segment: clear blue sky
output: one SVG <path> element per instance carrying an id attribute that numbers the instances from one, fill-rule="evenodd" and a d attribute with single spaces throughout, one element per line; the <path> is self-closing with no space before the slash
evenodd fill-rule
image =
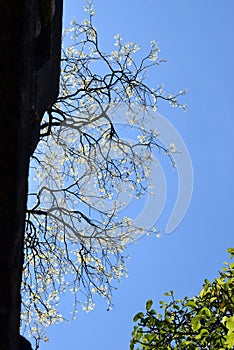
<path id="1" fill-rule="evenodd" d="M 114 295 L 113 301 L 115 306 L 111 312 L 107 312 L 105 302 L 99 299 L 95 310 L 88 314 L 81 311 L 75 321 L 54 326 L 48 329 L 49 342 L 41 344 L 40 350 L 62 350 L 66 349 L 99 350 L 118 350 L 128 349 L 130 336 L 133 326 L 132 319 L 135 313 L 144 309 L 145 301 L 153 297 L 156 307 L 164 292 L 174 288 L 176 297 L 191 296 L 198 292 L 205 278 L 213 279 L 227 257 L 225 249 L 234 245 L 234 188 L 233 184 L 234 166 L 234 104 L 233 92 L 234 70 L 233 60 L 234 54 L 234 2 L 230 0 L 176 0 L 120 0 L 116 1 L 106 0 L 95 0 L 94 5 L 96 10 L 95 23 L 98 30 L 102 49 L 107 51 L 112 49 L 113 35 L 121 33 L 126 41 L 137 41 L 145 51 L 149 41 L 155 38 L 161 48 L 161 56 L 167 59 L 167 63 L 161 66 L 156 76 L 149 78 L 158 83 L 163 82 L 168 92 L 176 92 L 182 89 L 189 89 L 189 94 L 184 98 L 189 106 L 188 112 L 170 108 L 162 104 L 158 111 L 170 120 L 181 134 L 189 150 L 192 159 L 194 171 L 194 190 L 190 207 L 180 226 L 170 235 L 159 239 L 145 237 L 128 248 L 131 258 L 128 265 L 129 275 L 128 279 L 123 279 Z M 67 25 L 73 16 L 83 20 L 83 0 L 64 0 L 64 25 Z M 164 218 L 168 217 L 175 200 L 174 193 L 168 198 Z M 62 307 L 66 308 L 65 301 Z"/>

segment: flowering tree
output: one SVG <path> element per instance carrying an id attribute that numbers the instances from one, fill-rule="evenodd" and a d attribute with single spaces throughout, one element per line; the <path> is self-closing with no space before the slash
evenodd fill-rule
<path id="1" fill-rule="evenodd" d="M 58 310 L 59 296 L 68 290 L 74 295 L 73 317 L 77 311 L 80 301 L 84 310 L 88 311 L 94 309 L 94 293 L 106 297 L 110 309 L 114 281 L 120 279 L 126 272 L 124 251 L 126 244 L 138 235 L 147 232 L 146 228 L 137 226 L 129 216 L 120 214 L 124 204 L 121 194 L 131 193 L 138 198 L 146 194 L 150 187 L 150 167 L 153 160 L 152 149 L 164 151 L 172 161 L 171 153 L 175 150 L 160 143 L 157 132 L 147 129 L 147 109 L 157 110 L 158 100 L 166 100 L 173 106 L 185 107 L 176 99 L 185 92 L 174 95 L 165 93 L 162 86 L 151 88 L 146 83 L 148 71 L 158 66 L 163 60 L 158 58 L 159 49 L 155 41 L 151 41 L 151 45 L 148 55 L 140 60 L 136 54 L 139 50 L 139 45 L 131 42 L 124 43 L 120 35 L 115 36 L 115 50 L 110 53 L 103 53 L 100 48 L 97 31 L 93 24 L 94 11 L 91 3 L 87 4 L 89 18 L 80 24 L 73 20 L 70 28 L 64 31 L 64 47 L 62 51 L 60 95 L 55 104 L 49 108 L 41 124 L 41 139 L 31 161 L 31 179 L 28 204 L 25 240 L 25 255 L 24 276 L 22 286 L 22 326 L 30 325 L 30 331 L 34 336 L 43 337 L 42 327 L 63 319 Z M 113 116 L 119 105 L 123 106 L 129 123 L 139 132 L 137 142 L 127 141 L 120 136 Z M 157 232 L 154 227 L 148 231 Z"/>
<path id="2" fill-rule="evenodd" d="M 206 279 L 203 288 L 198 296 L 191 298 L 186 297 L 181 300 L 175 300 L 173 291 L 164 294 L 172 298 L 169 302 L 161 301 L 160 306 L 162 311 L 158 312 L 152 307 L 152 300 L 148 300 L 146 304 L 146 313 L 140 312 L 136 314 L 133 320 L 137 323 L 134 328 L 130 345 L 130 349 L 142 349 L 146 350 L 157 349 L 209 349 L 218 350 L 234 349 L 234 262 L 226 263 L 220 274 L 219 278 L 216 278 L 212 283 Z M 234 255 L 234 247 L 227 250 L 230 253 L 231 259 Z"/>

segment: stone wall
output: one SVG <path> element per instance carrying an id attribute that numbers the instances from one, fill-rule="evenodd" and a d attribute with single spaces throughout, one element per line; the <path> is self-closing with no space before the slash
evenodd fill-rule
<path id="1" fill-rule="evenodd" d="M 0 0 L 0 14 L 1 18 L 0 25 L 0 113 L 0 213 L 1 217 L 0 228 L 0 350 L 16 350 L 20 347 L 18 340 L 20 317 L 20 288 L 23 259 L 23 243 L 28 184 L 27 184 L 30 156 L 38 141 L 40 121 L 46 109 L 55 101 L 59 87 L 59 68 L 61 44 L 62 0 Z"/>

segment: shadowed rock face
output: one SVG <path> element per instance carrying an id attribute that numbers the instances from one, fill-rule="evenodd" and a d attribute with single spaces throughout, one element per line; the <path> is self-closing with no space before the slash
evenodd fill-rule
<path id="1" fill-rule="evenodd" d="M 48 107 L 55 101 L 59 91 L 60 60 L 61 42 L 62 7 L 62 0 L 39 0 L 35 10 L 35 26 L 34 31 L 35 39 L 34 43 L 35 47 L 34 55 L 35 53 L 33 79 L 33 95 L 32 107 L 35 113 L 35 117 L 40 120 Z M 32 146 L 32 150 L 34 150 L 38 142 L 39 128 L 38 130 L 39 123 L 35 122 L 34 138 Z"/>
<path id="2" fill-rule="evenodd" d="M 0 62 L 0 150 L 0 212 L 1 216 L 0 237 L 0 350 L 19 350 L 18 338 L 20 317 L 20 288 L 23 259 L 23 240 L 28 186 L 27 182 L 30 156 L 38 143 L 40 122 L 45 111 L 56 99 L 59 89 L 62 14 L 62 0 L 9 0 L 0 2 L 0 45 L 1 49 Z"/>

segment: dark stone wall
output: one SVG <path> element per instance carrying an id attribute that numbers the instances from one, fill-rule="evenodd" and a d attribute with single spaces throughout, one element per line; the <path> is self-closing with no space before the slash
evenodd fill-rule
<path id="1" fill-rule="evenodd" d="M 60 56 L 61 46 L 62 16 L 62 0 L 39 0 L 36 9 L 37 10 L 36 17 L 38 19 L 40 27 L 39 32 L 35 39 L 35 65 L 33 77 L 33 82 L 34 98 L 32 102 L 35 113 L 34 135 L 33 137 L 32 150 L 34 150 L 38 142 L 39 128 L 38 118 L 40 120 L 47 108 L 55 101 L 59 91 L 59 86 L 58 82 L 60 73 Z"/>
<path id="2" fill-rule="evenodd" d="M 28 176 L 30 156 L 38 141 L 40 121 L 46 109 L 55 101 L 59 87 L 59 69 L 61 42 L 62 0 L 47 0 L 46 7 L 50 2 L 52 10 L 47 19 L 40 18 L 46 0 L 0 0 L 0 105 L 0 244 L 0 350 L 19 350 L 20 298 L 20 288 L 22 272 L 24 227 L 28 186 Z M 37 39 L 41 34 L 39 28 L 44 25 L 48 27 L 43 29 L 40 44 L 42 48 L 44 40 L 45 51 L 49 53 L 48 57 L 42 55 L 44 60 L 40 60 L 38 56 L 40 52 Z"/>
<path id="3" fill-rule="evenodd" d="M 32 350 L 31 344 L 27 339 L 20 335 L 19 338 L 19 350 Z"/>

